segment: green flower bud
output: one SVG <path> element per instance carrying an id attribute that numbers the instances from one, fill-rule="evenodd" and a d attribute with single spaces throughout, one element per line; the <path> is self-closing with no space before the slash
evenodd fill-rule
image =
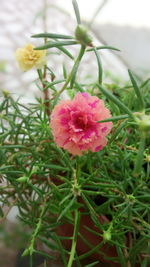
<path id="1" fill-rule="evenodd" d="M 150 162 L 150 155 L 146 155 L 145 161 L 146 160 L 148 162 Z"/>
<path id="2" fill-rule="evenodd" d="M 6 90 L 3 90 L 2 92 L 4 97 L 7 98 L 10 96 L 10 92 Z"/>
<path id="3" fill-rule="evenodd" d="M 126 197 L 129 202 L 134 202 L 135 200 L 135 196 L 134 198 L 133 194 L 127 194 Z"/>
<path id="4" fill-rule="evenodd" d="M 139 128 L 144 132 L 146 132 L 150 131 L 150 115 L 145 115 L 144 113 L 143 117 L 142 115 L 138 123 L 139 124 Z"/>
<path id="5" fill-rule="evenodd" d="M 28 179 L 28 177 L 27 176 L 23 176 L 19 178 L 18 177 L 17 182 L 22 183 L 26 182 Z"/>
<path id="6" fill-rule="evenodd" d="M 79 41 L 82 45 L 87 46 L 91 46 L 92 44 L 92 38 L 88 33 L 88 29 L 84 26 L 80 24 L 76 27 L 75 34 L 75 36 L 78 42 Z"/>
<path id="7" fill-rule="evenodd" d="M 104 231 L 103 234 L 103 238 L 105 242 L 106 240 L 106 242 L 111 240 L 111 233 L 109 229 L 108 231 Z"/>
<path id="8" fill-rule="evenodd" d="M 72 186 L 72 191 L 75 196 L 80 196 L 81 192 L 81 186 L 77 184 L 76 184 Z"/>

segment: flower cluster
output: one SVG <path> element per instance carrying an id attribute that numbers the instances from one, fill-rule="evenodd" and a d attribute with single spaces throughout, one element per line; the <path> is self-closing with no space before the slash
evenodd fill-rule
<path id="1" fill-rule="evenodd" d="M 97 121 L 103 120 L 111 117 L 110 111 L 105 107 L 103 100 L 100 100 L 98 97 L 89 95 L 88 93 L 77 93 L 73 100 L 63 100 L 58 104 L 57 104 L 52 112 L 50 125 L 54 139 L 57 145 L 67 150 L 74 155 L 81 155 L 85 151 L 91 150 L 92 152 L 96 152 L 100 150 L 107 144 L 107 140 L 106 136 L 111 130 L 112 126 L 112 122 L 97 123 Z"/>
<path id="2" fill-rule="evenodd" d="M 20 68 L 24 71 L 30 70 L 31 68 L 36 67 L 38 69 L 39 69 L 45 64 L 46 60 L 46 50 L 34 50 L 34 46 L 32 44 L 28 44 L 24 46 L 26 47 L 20 48 L 19 47 L 16 51 L 16 60 L 18 61 Z"/>

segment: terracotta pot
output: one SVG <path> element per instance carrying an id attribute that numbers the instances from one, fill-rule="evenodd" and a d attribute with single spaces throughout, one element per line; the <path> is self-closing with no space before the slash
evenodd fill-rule
<path id="1" fill-rule="evenodd" d="M 104 241 L 102 237 L 88 231 L 85 227 L 85 226 L 96 232 L 100 233 L 100 231 L 94 224 L 90 216 L 91 215 L 85 215 L 85 208 L 81 207 L 80 210 L 82 213 L 80 220 L 79 232 L 93 247 L 97 246 L 100 242 Z M 65 222 L 65 223 L 59 226 L 56 231 L 58 235 L 66 237 L 72 237 L 73 235 L 74 226 L 71 224 L 67 222 Z M 121 265 L 115 262 L 107 260 L 103 255 L 97 252 L 91 254 L 89 258 L 95 261 L 97 260 L 104 263 L 109 263 L 109 266 L 120 267 Z M 112 246 L 111 246 L 107 243 L 105 243 L 99 250 L 103 253 L 108 257 L 117 257 L 116 247 Z M 87 244 L 78 236 L 76 248 L 76 253 L 77 251 L 78 256 L 88 252 L 91 250 Z M 61 241 L 63 245 L 67 250 L 71 250 L 72 241 L 68 239 L 65 239 Z M 104 215 L 100 215 L 98 219 L 99 219 L 100 224 L 109 223 L 109 219 Z M 54 185 L 59 185 L 63 182 L 58 179 L 53 179 L 52 177 L 52 181 L 56 184 Z M 80 197 L 78 197 L 78 202 L 83 203 L 84 203 L 83 199 Z"/>
<path id="2" fill-rule="evenodd" d="M 85 227 L 85 226 L 96 232 L 100 233 L 100 231 L 94 224 L 92 220 L 89 215 L 86 215 L 82 214 L 80 220 L 79 233 L 93 246 L 97 246 L 104 239 L 100 236 L 96 235 L 93 233 L 88 231 Z M 74 225 L 67 223 L 63 223 L 65 224 L 60 225 L 58 229 L 57 230 L 57 234 L 61 236 L 67 237 L 71 237 L 73 234 Z M 105 254 L 106 256 L 111 257 L 117 257 L 117 253 L 115 247 L 111 246 L 107 243 L 106 243 L 101 247 L 100 246 L 99 251 Z M 94 252 L 94 253 L 90 255 L 90 259 L 93 259 L 93 262 L 97 260 L 101 262 L 106 262 L 110 264 L 110 266 L 120 267 L 121 265 L 115 262 L 107 260 L 103 255 L 97 252 Z M 77 242 L 76 249 L 78 256 L 83 254 L 89 252 L 90 250 L 89 246 L 79 237 L 78 236 Z M 63 246 L 68 250 L 70 250 L 72 241 L 67 239 L 63 240 L 62 239 Z M 102 215 L 98 217 L 100 224 L 108 223 L 109 221 L 107 217 L 103 215 Z"/>

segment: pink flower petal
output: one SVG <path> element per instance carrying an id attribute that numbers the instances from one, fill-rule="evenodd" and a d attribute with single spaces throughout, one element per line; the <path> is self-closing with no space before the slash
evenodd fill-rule
<path id="1" fill-rule="evenodd" d="M 50 125 L 54 139 L 57 145 L 67 150 L 74 155 L 82 155 L 86 151 L 90 150 L 96 152 L 102 149 L 107 143 L 106 135 L 111 131 L 112 127 L 112 122 L 98 123 L 96 122 L 111 117 L 110 111 L 105 107 L 104 102 L 95 96 L 91 96 L 85 92 L 83 93 L 77 93 L 73 100 L 66 100 L 60 101 L 60 103 L 56 105 L 52 112 Z"/>

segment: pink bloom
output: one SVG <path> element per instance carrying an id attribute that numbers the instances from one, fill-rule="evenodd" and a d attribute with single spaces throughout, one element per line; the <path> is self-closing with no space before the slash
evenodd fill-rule
<path id="1" fill-rule="evenodd" d="M 92 152 L 96 152 L 100 150 L 107 144 L 107 140 L 106 136 L 111 130 L 112 126 L 112 122 L 97 123 L 97 121 L 103 120 L 111 117 L 110 111 L 104 106 L 104 102 L 95 96 L 91 96 L 87 93 L 77 93 L 73 100 L 63 100 L 58 104 L 57 104 L 52 112 L 51 117 L 51 121 L 50 125 L 54 139 L 57 145 L 67 150 L 74 155 L 81 155 L 85 151 L 91 150 Z"/>

